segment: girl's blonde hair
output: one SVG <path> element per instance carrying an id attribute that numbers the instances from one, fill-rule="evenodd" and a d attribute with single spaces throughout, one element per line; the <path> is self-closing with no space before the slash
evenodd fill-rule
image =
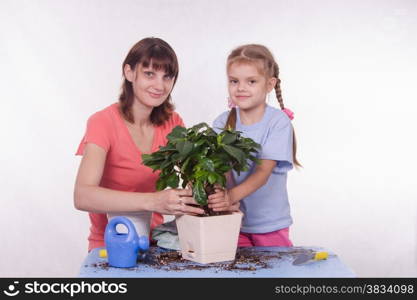
<path id="1" fill-rule="evenodd" d="M 279 78 L 279 69 L 278 65 L 269 49 L 262 45 L 256 44 L 250 44 L 246 45 L 243 45 L 233 50 L 229 55 L 227 59 L 227 68 L 228 70 L 233 63 L 251 63 L 255 65 L 261 73 L 267 78 L 275 77 L 277 81 L 274 88 L 277 100 L 282 110 L 285 108 L 280 85 L 281 81 Z M 236 124 L 236 108 L 232 108 L 228 116 L 225 126 L 225 128 L 235 128 Z M 294 129 L 293 132 L 293 161 L 296 166 L 301 166 L 296 157 L 296 139 Z"/>

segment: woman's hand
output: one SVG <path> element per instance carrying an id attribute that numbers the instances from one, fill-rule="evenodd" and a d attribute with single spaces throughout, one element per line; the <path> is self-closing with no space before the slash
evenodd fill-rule
<path id="1" fill-rule="evenodd" d="M 168 189 L 162 191 L 156 192 L 156 200 L 153 205 L 154 205 L 153 211 L 163 214 L 176 215 L 186 214 L 195 215 L 200 214 L 204 214 L 204 210 L 202 208 L 194 207 L 187 204 L 192 204 L 197 205 L 197 203 L 192 196 L 192 191 L 188 189 Z"/>
<path id="2" fill-rule="evenodd" d="M 240 205 L 239 201 L 235 202 L 231 199 L 230 195 L 226 189 L 220 188 L 218 185 L 215 189 L 215 193 L 210 195 L 208 199 L 209 208 L 213 209 L 213 211 L 238 211 L 240 206 Z"/>

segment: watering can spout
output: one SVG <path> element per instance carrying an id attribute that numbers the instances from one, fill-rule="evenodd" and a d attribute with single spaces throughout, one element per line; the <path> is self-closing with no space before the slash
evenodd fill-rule
<path id="1" fill-rule="evenodd" d="M 148 250 L 149 248 L 149 238 L 144 236 L 139 236 L 138 239 L 139 239 L 138 244 L 139 251 L 144 252 Z"/>

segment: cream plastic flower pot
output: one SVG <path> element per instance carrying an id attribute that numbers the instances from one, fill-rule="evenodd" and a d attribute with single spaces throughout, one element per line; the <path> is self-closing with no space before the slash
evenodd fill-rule
<path id="1" fill-rule="evenodd" d="M 216 262 L 227 261 L 235 259 L 239 233 L 243 214 L 240 212 L 236 212 L 226 215 L 203 217 L 184 215 L 176 218 L 176 222 L 177 226 L 182 256 L 185 259 L 204 264 Z"/>

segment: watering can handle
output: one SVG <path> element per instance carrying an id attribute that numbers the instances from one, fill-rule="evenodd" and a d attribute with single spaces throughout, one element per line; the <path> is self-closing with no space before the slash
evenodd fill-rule
<path id="1" fill-rule="evenodd" d="M 118 233 L 116 229 L 117 224 L 122 224 L 126 226 L 128 230 L 127 236 L 127 240 L 134 240 L 137 235 L 136 230 L 132 222 L 128 219 L 124 217 L 119 216 L 111 219 L 108 225 L 107 230 L 107 234 L 112 237 L 117 235 Z"/>

